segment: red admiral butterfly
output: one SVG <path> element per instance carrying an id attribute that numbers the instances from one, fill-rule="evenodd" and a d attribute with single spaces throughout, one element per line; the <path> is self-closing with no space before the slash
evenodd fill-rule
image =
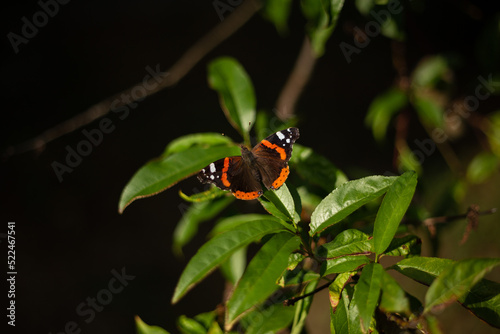
<path id="1" fill-rule="evenodd" d="M 210 164 L 199 172 L 198 177 L 199 181 L 203 183 L 211 183 L 224 190 L 230 190 L 236 198 L 244 200 L 251 200 L 260 197 L 263 193 L 261 181 L 267 189 L 277 189 L 281 187 L 287 179 L 289 172 L 288 161 L 290 160 L 292 152 L 292 146 L 299 137 L 299 129 L 292 127 L 285 130 L 276 132 L 263 140 L 250 151 L 247 147 L 241 145 L 242 156 L 234 156 L 221 159 Z"/>

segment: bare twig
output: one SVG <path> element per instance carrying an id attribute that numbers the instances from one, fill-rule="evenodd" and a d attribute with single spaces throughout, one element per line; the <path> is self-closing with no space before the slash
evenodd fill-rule
<path id="1" fill-rule="evenodd" d="M 317 59 L 312 48 L 309 38 L 305 36 L 300 53 L 297 59 L 292 72 L 288 78 L 287 82 L 281 92 L 276 104 L 276 116 L 283 121 L 289 120 L 294 114 L 295 105 L 298 99 L 310 77 Z"/>
<path id="2" fill-rule="evenodd" d="M 322 290 L 329 287 L 334 281 L 332 281 L 320 287 L 309 293 L 299 296 L 290 298 L 283 301 L 283 304 L 286 306 L 292 306 L 297 302 L 302 299 L 306 298 L 313 295 Z"/>
<path id="3" fill-rule="evenodd" d="M 242 26 L 263 6 L 259 0 L 246 0 L 230 15 L 226 19 L 216 26 L 186 51 L 181 57 L 167 72 L 162 75 L 159 83 L 152 89 L 148 89 L 145 96 L 140 96 L 141 99 L 150 96 L 167 87 L 173 86 L 180 80 L 205 56 L 212 50 L 235 32 Z M 36 137 L 18 145 L 9 147 L 4 153 L 4 158 L 29 151 L 36 150 L 43 150 L 48 143 L 85 125 L 86 125 L 108 113 L 113 103 L 115 108 L 138 100 L 139 99 L 133 99 L 125 101 L 119 97 L 123 95 L 134 96 L 131 92 L 135 88 L 145 84 L 141 82 L 92 106 L 85 111 L 45 131 Z M 150 78 L 150 80 L 158 80 L 158 78 Z"/>
<path id="4" fill-rule="evenodd" d="M 457 220 L 463 219 L 467 219 L 468 222 L 471 228 L 476 228 L 478 224 L 478 220 L 479 216 L 483 215 L 494 214 L 498 209 L 494 208 L 480 212 L 478 205 L 472 204 L 468 209 L 466 213 L 457 215 L 448 216 L 444 216 L 434 217 L 428 218 L 422 221 L 422 224 L 428 228 L 432 236 L 436 235 L 435 234 L 435 225 L 440 224 L 451 222 Z M 467 232 L 467 235 L 471 231 Z"/>

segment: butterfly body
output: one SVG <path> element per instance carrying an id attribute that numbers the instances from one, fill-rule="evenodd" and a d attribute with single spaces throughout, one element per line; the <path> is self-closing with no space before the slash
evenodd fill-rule
<path id="1" fill-rule="evenodd" d="M 235 197 L 239 199 L 248 200 L 255 199 L 261 196 L 263 192 L 262 183 L 266 189 L 277 189 L 283 185 L 287 178 L 289 173 L 288 162 L 292 153 L 292 147 L 294 143 L 299 137 L 299 129 L 291 127 L 285 130 L 279 131 L 269 136 L 258 144 L 251 150 L 242 145 L 241 148 L 242 155 L 223 158 L 212 163 L 200 171 L 197 178 L 203 183 L 211 183 L 224 190 L 230 190 Z"/>

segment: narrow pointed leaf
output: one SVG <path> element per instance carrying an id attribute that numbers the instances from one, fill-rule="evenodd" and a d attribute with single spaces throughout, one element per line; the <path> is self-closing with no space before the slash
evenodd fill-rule
<path id="1" fill-rule="evenodd" d="M 264 193 L 264 195 L 268 201 L 264 200 L 266 199 L 259 198 L 260 202 L 267 211 L 274 215 L 278 218 L 287 220 L 296 223 L 300 220 L 300 216 L 296 208 L 294 200 L 286 184 L 284 184 L 277 190 L 269 190 Z M 281 214 L 277 213 L 275 207 Z"/>
<path id="2" fill-rule="evenodd" d="M 332 284 L 328 287 L 329 291 L 329 298 L 330 302 L 331 310 L 335 313 L 337 307 L 341 299 L 341 294 L 345 286 L 349 280 L 357 272 L 345 272 L 338 275 L 337 276 Z"/>
<path id="3" fill-rule="evenodd" d="M 330 307 L 330 325 L 331 333 L 334 334 L 353 333 L 354 331 L 349 331 L 349 305 L 350 301 L 346 291 L 342 290 L 340 299 L 336 308 Z"/>
<path id="4" fill-rule="evenodd" d="M 139 316 L 135 316 L 135 319 L 137 334 L 169 334 L 169 332 L 160 327 L 156 326 L 150 326 L 143 322 L 140 318 Z"/>
<path id="5" fill-rule="evenodd" d="M 421 247 L 421 240 L 416 236 L 412 235 L 408 235 L 400 238 L 394 238 L 391 242 L 382 256 L 413 256 L 420 255 Z"/>
<path id="6" fill-rule="evenodd" d="M 211 200 L 220 197 L 229 195 L 229 193 L 215 186 L 212 186 L 209 190 L 192 194 L 193 195 L 187 195 L 180 190 L 179 191 L 179 196 L 186 201 L 191 202 L 202 202 Z"/>
<path id="7" fill-rule="evenodd" d="M 185 150 L 147 163 L 137 171 L 125 187 L 122 192 L 119 203 L 119 212 L 122 213 L 125 208 L 133 201 L 137 199 L 154 195 L 167 189 L 183 179 L 197 172 L 210 163 L 227 156 L 240 155 L 240 148 L 236 146 L 221 145 L 210 147 L 192 147 Z"/>
<path id="8" fill-rule="evenodd" d="M 221 106 L 229 122 L 240 132 L 248 143 L 249 133 L 251 126 L 255 121 L 256 109 L 256 102 L 253 85 L 249 76 L 239 62 L 232 58 L 228 57 L 222 57 L 211 62 L 208 67 L 208 80 L 211 87 L 218 92 L 220 99 Z"/>
<path id="9" fill-rule="evenodd" d="M 348 182 L 343 184 L 330 193 L 317 207 L 311 216 L 310 233 L 311 236 L 340 221 L 365 204 L 384 194 L 390 186 L 398 177 L 371 176 Z"/>
<path id="10" fill-rule="evenodd" d="M 238 228 L 238 226 L 247 223 L 251 221 L 268 220 L 274 220 L 279 223 L 279 220 L 272 216 L 265 214 L 239 214 L 241 215 L 236 215 L 228 217 L 223 218 L 217 221 L 213 229 L 209 232 L 209 236 L 212 237 L 218 234 L 231 230 Z"/>
<path id="11" fill-rule="evenodd" d="M 228 145 L 232 143 L 232 139 L 219 133 L 196 133 L 183 136 L 173 140 L 167 146 L 162 156 L 167 156 L 176 153 L 184 151 L 194 146 L 206 146 Z"/>
<path id="12" fill-rule="evenodd" d="M 189 262 L 183 272 L 176 287 L 171 303 L 175 303 L 181 298 L 197 283 L 205 277 L 232 254 L 237 250 L 247 245 L 252 242 L 260 239 L 265 235 L 285 230 L 279 222 L 269 219 L 270 220 L 252 221 L 241 225 L 236 229 L 218 235 L 203 245 Z"/>
<path id="13" fill-rule="evenodd" d="M 246 270 L 227 303 L 227 313 L 226 315 L 227 323 L 231 324 L 237 317 L 250 308 L 265 300 L 277 287 L 276 281 L 282 275 L 288 264 L 288 259 L 291 253 L 299 247 L 300 242 L 300 238 L 288 232 L 275 234 L 268 242 L 265 243 L 249 264 Z"/>
<path id="14" fill-rule="evenodd" d="M 447 304 L 459 299 L 466 295 L 469 290 L 484 277 L 484 275 L 500 264 L 500 259 L 465 259 L 457 262 L 446 268 L 431 285 L 428 290 L 425 297 L 426 305 L 424 310 L 425 314 L 433 308 L 442 304 Z"/>
<path id="15" fill-rule="evenodd" d="M 245 269 L 247 263 L 246 258 L 247 260 L 247 248 L 243 247 L 238 250 L 231 255 L 226 261 L 221 264 L 220 269 L 225 279 L 235 285 L 242 275 Z"/>
<path id="16" fill-rule="evenodd" d="M 382 278 L 381 283 L 382 291 L 380 303 L 379 308 L 385 312 L 392 313 L 390 312 L 411 315 L 410 306 L 410 302 L 406 295 L 405 291 L 401 287 L 392 276 L 387 273 L 388 272 L 382 271 Z"/>
<path id="17" fill-rule="evenodd" d="M 374 225 L 374 230 L 373 234 L 374 242 L 374 251 L 379 255 L 384 252 L 391 242 L 395 234 L 400 222 L 404 215 L 413 197 L 417 182 L 417 177 L 416 173 L 412 171 L 408 171 L 402 175 L 389 187 L 387 192 L 378 211 Z"/>
<path id="18" fill-rule="evenodd" d="M 187 207 L 175 229 L 173 235 L 173 249 L 174 253 L 181 254 L 182 252 L 182 247 L 186 245 L 197 233 L 199 224 L 213 218 L 235 200 L 231 197 L 225 197 L 209 202 L 200 202 L 194 203 Z M 183 208 L 187 204 L 182 203 L 179 208 Z"/>
<path id="19" fill-rule="evenodd" d="M 353 297 L 349 310 L 357 309 L 361 328 L 363 332 L 367 333 L 380 295 L 381 288 L 382 276 L 384 269 L 379 263 L 370 263 L 364 267 L 360 278 L 357 284 L 356 284 Z"/>
<path id="20" fill-rule="evenodd" d="M 267 305 L 263 305 L 245 315 L 241 322 L 246 324 L 244 334 L 260 334 L 275 333 L 284 328 L 289 326 L 293 319 L 295 312 L 295 306 L 290 307 L 284 306 L 282 302 Z"/>
<path id="21" fill-rule="evenodd" d="M 324 276 L 336 273 L 342 273 L 350 271 L 354 271 L 371 262 L 371 260 L 366 256 L 362 255 L 347 255 L 324 262 L 321 266 L 320 271 L 321 276 Z"/>
<path id="22" fill-rule="evenodd" d="M 294 144 L 294 152 L 290 163 L 294 170 L 305 180 L 309 183 L 319 186 L 326 191 L 330 192 L 348 180 L 344 173 L 336 167 L 325 157 L 314 152 L 311 148 L 298 144 Z"/>
<path id="23" fill-rule="evenodd" d="M 372 251 L 373 247 L 373 243 L 370 236 L 356 229 L 348 229 L 338 234 L 333 241 L 322 245 L 318 248 L 317 255 L 321 258 L 326 258 L 330 259 L 345 255 L 351 255 L 364 254 Z"/>
<path id="24" fill-rule="evenodd" d="M 460 304 L 468 309 L 478 317 L 496 328 L 500 328 L 500 283 L 495 282 L 485 279 L 481 279 L 476 285 L 471 288 L 469 293 L 462 297 L 458 300 Z M 448 259 L 420 257 L 412 257 L 414 258 L 405 259 L 390 268 L 392 268 L 413 279 L 426 285 L 431 285 L 434 279 L 455 262 Z"/>

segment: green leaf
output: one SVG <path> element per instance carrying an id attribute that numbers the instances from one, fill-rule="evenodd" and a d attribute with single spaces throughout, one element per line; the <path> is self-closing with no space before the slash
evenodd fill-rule
<path id="1" fill-rule="evenodd" d="M 320 246 L 317 251 L 318 257 L 330 259 L 339 257 L 345 255 L 356 255 L 370 253 L 373 249 L 373 243 L 370 236 L 356 229 L 348 229 L 338 234 L 332 242 L 326 243 Z"/>
<path id="2" fill-rule="evenodd" d="M 288 232 L 275 234 L 268 242 L 266 242 L 251 261 L 228 301 L 226 311 L 226 323 L 231 324 L 244 312 L 253 306 L 265 300 L 272 292 L 278 288 L 276 282 L 283 273 L 288 264 L 288 256 L 299 247 L 300 242 L 300 238 Z"/>
<path id="3" fill-rule="evenodd" d="M 213 229 L 210 231 L 209 236 L 213 237 L 214 236 L 221 233 L 238 228 L 241 225 L 252 221 L 269 220 L 274 220 L 278 223 L 280 221 L 276 218 L 266 214 L 239 214 L 241 215 L 236 215 L 220 219 L 215 225 Z"/>
<path id="4" fill-rule="evenodd" d="M 264 219 L 259 221 L 251 221 L 241 225 L 236 229 L 218 235 L 203 245 L 189 262 L 183 272 L 176 287 L 172 300 L 173 305 L 178 301 L 197 283 L 205 277 L 232 254 L 236 251 L 252 242 L 260 239 L 265 235 L 285 230 L 284 227 L 278 222 L 272 219 Z"/>
<path id="5" fill-rule="evenodd" d="M 351 290 L 351 297 L 352 295 L 352 288 L 348 286 L 345 286 L 341 293 L 341 297 L 338 304 L 335 309 L 332 307 L 330 307 L 330 316 L 331 320 L 330 322 L 331 334 L 341 334 L 348 333 L 350 334 L 355 332 L 349 325 L 349 307 L 350 301 L 347 290 Z"/>
<path id="6" fill-rule="evenodd" d="M 208 80 L 211 88 L 217 91 L 219 95 L 222 108 L 228 120 L 234 128 L 238 130 L 245 140 L 249 145 L 249 131 L 255 120 L 256 110 L 256 102 L 253 85 L 249 76 L 239 62 L 233 58 L 227 57 L 221 57 L 211 62 L 208 66 Z"/>
<path id="7" fill-rule="evenodd" d="M 340 221 L 362 206 L 385 193 L 390 186 L 398 177 L 371 176 L 348 182 L 343 184 L 328 195 L 318 206 L 311 216 L 310 233 L 311 236 Z"/>
<path id="8" fill-rule="evenodd" d="M 330 302 L 331 310 L 335 313 L 341 299 L 341 295 L 345 285 L 349 282 L 350 278 L 356 274 L 356 272 L 345 272 L 336 276 L 334 282 L 328 286 L 329 292 L 329 298 Z"/>
<path id="9" fill-rule="evenodd" d="M 290 334 L 298 334 L 302 333 L 308 313 L 312 303 L 314 295 L 312 293 L 316 288 L 318 282 L 317 280 L 309 283 L 305 288 L 302 295 L 305 295 L 311 293 L 311 295 L 298 301 L 295 305 L 296 309 L 295 310 L 295 315 L 293 321 L 292 328 Z"/>
<path id="10" fill-rule="evenodd" d="M 160 327 L 156 326 L 150 326 L 145 323 L 141 320 L 139 316 L 135 316 L 135 319 L 137 334 L 169 334 L 169 332 Z"/>
<path id="11" fill-rule="evenodd" d="M 416 110 L 422 123 L 423 123 L 430 127 L 438 128 L 442 128 L 444 123 L 444 110 L 442 106 L 433 96 L 429 96 L 425 94 L 416 94 L 413 98 L 412 103 Z"/>
<path id="12" fill-rule="evenodd" d="M 427 313 L 434 308 L 443 304 L 448 304 L 465 296 L 470 289 L 484 277 L 484 275 L 500 264 L 500 259 L 465 259 L 457 262 L 446 268 L 434 281 L 429 288 L 425 296 L 426 305 L 423 313 Z"/>
<path id="13" fill-rule="evenodd" d="M 380 293 L 382 277 L 384 270 L 380 264 L 376 263 L 370 263 L 364 267 L 359 280 L 355 287 L 352 301 L 349 307 L 351 313 L 355 308 L 358 313 L 358 321 L 360 321 L 361 327 L 363 332 L 367 333 L 377 304 Z"/>
<path id="14" fill-rule="evenodd" d="M 125 187 L 122 192 L 119 203 L 119 212 L 122 213 L 125 208 L 133 201 L 137 199 L 154 195 L 167 189 L 183 179 L 197 172 L 210 163 L 227 156 L 241 155 L 240 148 L 236 146 L 220 145 L 206 148 L 198 147 L 192 147 L 186 150 L 155 160 L 149 162 L 139 169 Z"/>
<path id="15" fill-rule="evenodd" d="M 301 8 L 304 15 L 308 21 L 306 26 L 306 30 L 310 39 L 312 48 L 318 57 L 324 53 L 325 46 L 335 27 L 341 10 L 345 1 L 341 0 L 332 0 L 328 1 L 324 0 L 301 0 Z"/>
<path id="16" fill-rule="evenodd" d="M 459 302 L 480 318 L 491 325 L 500 328 L 500 284 L 484 279 L 472 287 L 469 293 L 463 297 L 459 298 Z M 390 268 L 396 270 L 405 275 L 413 279 L 426 285 L 430 285 L 437 276 L 441 274 L 444 270 L 452 265 L 454 261 L 448 259 L 420 257 L 412 257 L 414 258 L 405 259 Z"/>
<path id="17" fill-rule="evenodd" d="M 298 144 L 294 144 L 294 153 L 290 162 L 290 163 L 293 168 L 303 179 L 312 184 L 317 185 L 326 191 L 330 192 L 344 183 L 348 180 L 344 173 L 337 168 L 326 158 L 316 153 L 310 148 Z"/>
<path id="18" fill-rule="evenodd" d="M 264 17 L 274 24 L 278 32 L 281 34 L 285 33 L 288 29 L 287 27 L 287 23 L 291 8 L 292 0 L 265 0 L 263 4 L 262 12 Z"/>
<path id="19" fill-rule="evenodd" d="M 220 197 L 228 195 L 228 192 L 221 189 L 215 186 L 212 186 L 209 190 L 189 195 L 184 194 L 180 189 L 179 192 L 180 197 L 186 201 L 191 202 L 200 202 L 207 201 Z"/>
<path id="20" fill-rule="evenodd" d="M 419 63 L 417 67 L 412 74 L 412 84 L 418 87 L 424 87 L 431 88 L 435 86 L 442 78 L 449 75 L 450 70 L 449 66 L 449 62 L 444 56 L 439 55 L 426 58 Z"/>
<path id="21" fill-rule="evenodd" d="M 420 255 L 421 245 L 421 240 L 416 236 L 412 235 L 408 235 L 400 238 L 394 238 L 389 245 L 386 250 L 381 256 L 401 256 L 416 255 Z"/>
<path id="22" fill-rule="evenodd" d="M 167 146 L 162 156 L 165 157 L 172 154 L 181 152 L 186 150 L 194 146 L 207 146 L 228 145 L 232 143 L 231 138 L 218 133 L 197 133 L 183 136 L 173 140 Z"/>
<path id="23" fill-rule="evenodd" d="M 486 180 L 496 172 L 497 172 L 500 165 L 500 159 L 494 154 L 487 152 L 482 152 L 476 155 L 469 165 L 467 169 L 467 178 L 470 182 L 475 183 L 481 183 Z"/>
<path id="24" fill-rule="evenodd" d="M 410 302 L 406 295 L 405 291 L 401 287 L 392 276 L 383 270 L 381 283 L 382 293 L 379 308 L 385 312 L 390 313 L 398 313 L 405 314 L 409 316 L 411 314 L 410 307 Z"/>
<path id="25" fill-rule="evenodd" d="M 481 279 L 471 290 L 467 295 L 459 299 L 459 302 L 477 316 L 490 325 L 500 329 L 500 283 L 495 282 L 484 279 Z"/>
<path id="26" fill-rule="evenodd" d="M 295 313 L 295 306 L 289 307 L 290 306 L 285 306 L 281 303 L 273 303 L 264 307 L 260 307 L 246 314 L 242 320 L 242 323 L 248 323 L 244 332 L 246 334 L 262 334 L 275 333 L 291 324 Z"/>
<path id="27" fill-rule="evenodd" d="M 247 250 L 245 247 L 243 247 L 232 254 L 226 261 L 222 263 L 220 269 L 223 275 L 226 279 L 228 281 L 235 285 L 242 276 L 246 266 Z"/>
<path id="28" fill-rule="evenodd" d="M 207 333 L 207 329 L 200 323 L 194 319 L 188 317 L 184 315 L 181 315 L 177 320 L 177 326 L 182 334 L 205 334 Z"/>
<path id="29" fill-rule="evenodd" d="M 409 101 L 406 94 L 402 89 L 392 88 L 376 97 L 370 105 L 365 121 L 366 124 L 371 127 L 375 139 L 380 142 L 384 140 L 386 136 L 388 126 L 393 116 L 406 106 Z"/>
<path id="30" fill-rule="evenodd" d="M 268 212 L 274 215 L 278 218 L 296 223 L 300 221 L 300 214 L 297 209 L 293 197 L 285 183 L 277 190 L 268 190 L 264 193 L 264 197 L 269 201 L 267 201 L 259 197 L 259 201 Z M 281 214 L 277 213 L 276 210 L 278 210 Z"/>
<path id="31" fill-rule="evenodd" d="M 422 174 L 422 168 L 421 164 L 424 161 L 419 158 L 405 143 L 399 148 L 398 165 L 399 170 L 404 171 L 415 171 L 419 174 Z"/>
<path id="32" fill-rule="evenodd" d="M 187 207 L 175 229 L 173 235 L 173 251 L 177 254 L 182 254 L 182 247 L 186 245 L 197 233 L 199 224 L 213 218 L 235 200 L 232 196 L 218 199 L 213 201 L 197 202 Z M 182 203 L 179 208 L 186 204 Z"/>
<path id="33" fill-rule="evenodd" d="M 367 264 L 372 261 L 366 256 L 362 255 L 348 255 L 344 256 L 323 262 L 320 269 L 320 273 L 322 277 L 328 275 L 336 273 L 341 273 L 345 272 L 354 271 Z"/>
<path id="34" fill-rule="evenodd" d="M 416 172 L 408 171 L 399 177 L 390 185 L 379 209 L 375 220 L 373 236 L 374 242 L 374 250 L 378 256 L 384 252 L 392 241 L 400 222 L 409 206 L 416 188 L 417 180 Z"/>

